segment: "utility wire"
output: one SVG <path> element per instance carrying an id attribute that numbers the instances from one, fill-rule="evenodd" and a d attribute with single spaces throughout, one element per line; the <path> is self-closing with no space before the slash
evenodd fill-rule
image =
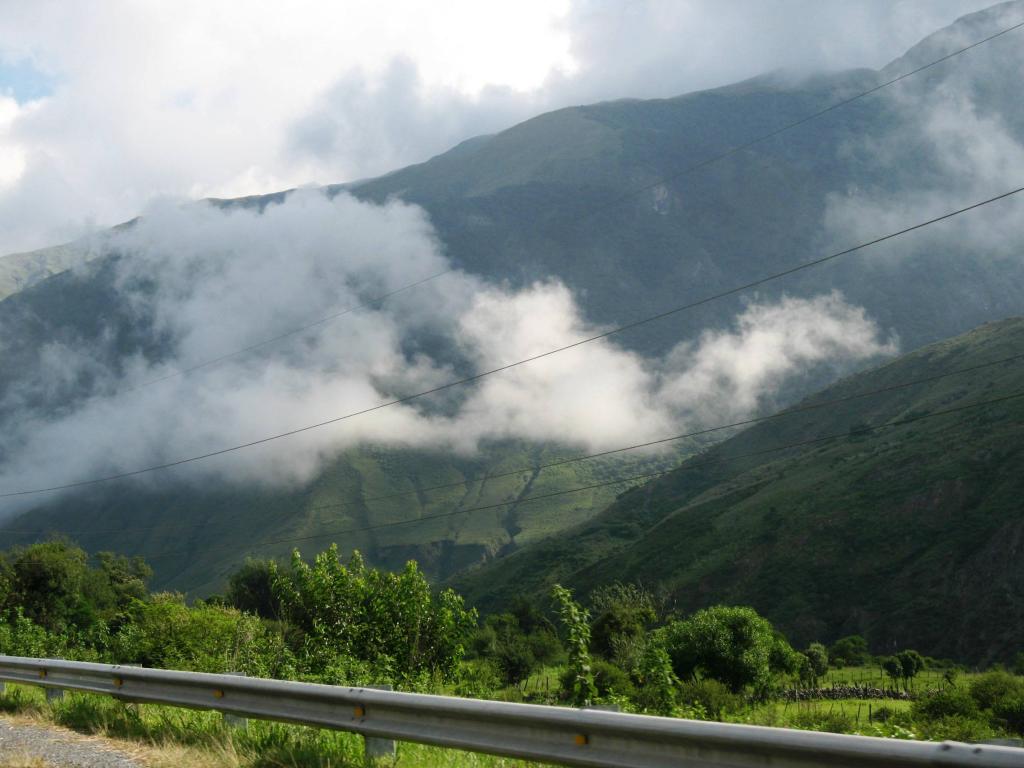
<path id="1" fill-rule="evenodd" d="M 566 458 L 483 476 L 405 491 L 308 507 L 302 510 L 306 513 L 342 508 L 354 505 L 400 498 L 486 482 L 527 473 L 538 473 L 544 470 L 630 451 L 701 436 L 720 431 L 754 425 L 895 391 L 1018 361 L 1024 358 L 1022 353 L 925 377 L 905 381 L 883 387 L 823 401 L 808 403 L 770 414 L 684 433 L 589 454 Z M 189 523 L 173 525 L 120 526 L 114 528 L 60 529 L 64 533 L 70 534 L 91 533 L 116 533 L 125 531 L 172 530 L 199 528 L 209 525 L 209 520 L 201 523 Z M 0 530 L 0 534 L 38 534 L 40 529 L 29 530 L 5 528 Z M 877 370 L 891 367 L 892 363 Z"/>
<path id="2" fill-rule="evenodd" d="M 498 508 L 543 500 L 619 484 L 651 479 L 675 472 L 688 471 L 718 459 L 714 454 L 703 454 L 675 468 L 646 473 L 518 499 L 397 521 L 294 537 L 285 537 L 263 540 L 250 545 L 249 553 L 253 553 L 253 548 L 285 543 L 299 543 L 340 535 L 369 532 Z M 855 436 L 910 424 L 924 420 L 1015 400 L 1024 396 L 1024 389 L 1009 395 L 975 402 L 955 407 L 907 417 L 879 425 L 858 427 Z M 803 447 L 852 436 L 851 431 L 841 432 L 759 450 L 725 457 L 728 462 L 791 449 Z M 191 554 L 192 550 L 166 550 L 145 559 L 154 560 L 181 554 Z M 220 549 L 235 549 L 234 544 L 223 544 L 206 548 L 205 552 Z M 720 445 L 711 450 L 718 450 Z"/>
<path id="3" fill-rule="evenodd" d="M 299 434 L 477 381 L 489 376 L 606 338 L 751 289 L 826 263 L 847 255 L 1007 198 L 1024 191 L 1024 186 L 1014 189 L 840 251 L 792 267 L 683 305 L 616 327 L 604 332 L 476 374 L 422 391 L 319 422 L 236 445 L 165 463 L 97 478 L 32 489 L 0 493 L 0 498 L 8 498 L 88 486 L 188 464 Z"/>
<path id="4" fill-rule="evenodd" d="M 1024 26 L 1021 22 L 919 67 L 804 117 L 740 144 L 731 147 L 651 183 L 629 190 L 575 218 L 575 223 L 585 220 L 636 195 L 682 177 L 777 136 L 919 73 Z M 119 390 L 116 394 L 128 393 L 217 364 L 233 357 L 252 351 L 327 323 L 358 310 L 372 306 L 402 292 L 456 271 L 454 267 L 422 279 L 366 302 L 321 318 L 248 346 Z"/>
<path id="5" fill-rule="evenodd" d="M 741 144 L 732 147 L 695 164 L 686 167 L 675 173 L 645 185 L 631 189 L 578 218 L 585 219 L 639 193 L 650 190 L 764 142 L 781 134 L 866 97 L 892 85 L 1020 28 L 1024 26 L 1024 22 L 1020 22 L 912 70 L 829 106 Z"/>

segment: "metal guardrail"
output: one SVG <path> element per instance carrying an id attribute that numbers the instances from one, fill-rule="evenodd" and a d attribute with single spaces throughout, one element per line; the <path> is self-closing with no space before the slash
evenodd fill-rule
<path id="1" fill-rule="evenodd" d="M 907 741 L 585 710 L 242 677 L 46 659 L 0 656 L 0 681 L 110 695 L 122 700 L 215 710 L 235 715 L 347 731 L 371 737 L 401 740 L 564 765 L 627 768 L 665 768 L 678 765 L 705 768 L 857 766 L 983 766 L 1024 768 L 1024 749 L 998 746 Z"/>

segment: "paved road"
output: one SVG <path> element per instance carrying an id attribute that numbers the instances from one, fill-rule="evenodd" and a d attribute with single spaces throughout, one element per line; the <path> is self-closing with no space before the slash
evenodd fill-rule
<path id="1" fill-rule="evenodd" d="M 61 728 L 40 726 L 0 718 L 0 768 L 11 763 L 32 765 L 27 758 L 35 758 L 48 768 L 143 768 L 143 764 L 130 756 L 105 743 L 102 739 L 85 736 Z"/>

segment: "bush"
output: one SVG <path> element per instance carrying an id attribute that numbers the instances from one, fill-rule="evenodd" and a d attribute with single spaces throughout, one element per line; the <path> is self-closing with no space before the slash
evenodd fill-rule
<path id="1" fill-rule="evenodd" d="M 852 717 L 839 710 L 829 711 L 822 710 L 816 711 L 799 712 L 792 718 L 792 726 L 799 729 L 838 733 L 849 733 L 853 731 L 856 725 Z"/>
<path id="2" fill-rule="evenodd" d="M 1024 694 L 1013 697 L 1006 697 L 997 702 L 993 707 L 993 715 L 999 719 L 1007 730 L 1014 733 L 1024 735 Z"/>
<path id="3" fill-rule="evenodd" d="M 280 574 L 275 564 L 270 562 L 275 599 L 279 601 L 287 619 L 305 632 L 308 659 L 318 662 L 338 656 L 360 659 L 376 666 L 386 665 L 405 680 L 436 674 L 446 678 L 454 675 L 476 621 L 476 611 L 465 609 L 462 599 L 449 589 L 435 595 L 414 561 L 410 561 L 400 574 L 366 567 L 360 553 L 354 552 L 347 567 L 340 562 L 337 547 L 333 544 L 328 550 L 317 555 L 312 566 L 303 562 L 298 551 L 293 552 L 290 569 Z"/>
<path id="4" fill-rule="evenodd" d="M 972 719 L 980 716 L 979 708 L 975 699 L 965 690 L 954 688 L 947 688 L 940 691 L 926 695 L 914 702 L 912 706 L 912 714 L 915 720 L 936 720 L 955 717 Z"/>
<path id="5" fill-rule="evenodd" d="M 680 683 L 679 700 L 685 706 L 702 709 L 710 720 L 721 720 L 724 714 L 736 712 L 743 708 L 744 703 L 741 697 L 733 693 L 722 683 L 713 679 Z"/>
<path id="6" fill-rule="evenodd" d="M 883 706 L 873 710 L 872 719 L 883 723 L 887 723 L 892 720 L 896 714 L 894 710 L 888 707 Z"/>
<path id="7" fill-rule="evenodd" d="M 935 720 L 918 723 L 918 733 L 922 738 L 933 741 L 944 741 L 948 740 L 966 742 L 975 742 L 987 740 L 996 736 L 994 729 L 982 719 L 977 717 L 949 716 Z"/>
<path id="8" fill-rule="evenodd" d="M 599 697 L 604 698 L 615 695 L 631 698 L 636 697 L 636 690 L 628 674 L 610 662 L 596 657 L 591 664 L 595 687 Z"/>
<path id="9" fill-rule="evenodd" d="M 654 642 L 647 642 L 639 661 L 637 672 L 639 686 L 635 700 L 644 711 L 659 715 L 668 716 L 676 715 L 678 709 L 679 681 L 672 668 L 671 661 L 666 651 Z M 702 708 L 700 714 L 705 714 Z"/>
<path id="10" fill-rule="evenodd" d="M 870 656 L 866 640 L 861 635 L 852 635 L 837 640 L 829 649 L 829 660 L 832 665 L 837 667 L 848 666 L 860 666 L 868 662 Z"/>
<path id="11" fill-rule="evenodd" d="M 250 676 L 271 677 L 279 676 L 288 669 L 290 657 L 280 638 L 271 634 L 259 619 L 233 609 L 202 605 L 187 607 L 181 595 L 166 593 L 154 595 L 151 602 L 136 601 L 130 608 L 128 621 L 111 640 L 114 659 L 119 663 L 138 663 L 145 666 L 215 673 L 240 672 Z"/>
<path id="12" fill-rule="evenodd" d="M 537 665 L 536 659 L 523 635 L 513 635 L 499 640 L 494 656 L 495 665 L 500 672 L 506 685 L 517 684 L 528 678 Z"/>
<path id="13" fill-rule="evenodd" d="M 772 680 L 771 660 L 777 653 L 778 639 L 770 623 L 751 608 L 716 606 L 695 613 L 685 620 L 673 622 L 661 630 L 659 635 L 672 661 L 674 670 L 681 679 L 695 680 L 699 677 L 712 678 L 725 684 L 736 694 L 749 684 L 756 689 L 768 689 Z"/>
<path id="14" fill-rule="evenodd" d="M 985 710 L 992 710 L 1004 700 L 1024 696 L 1024 681 L 1005 671 L 998 670 L 989 672 L 975 679 L 970 686 L 970 694 L 977 703 L 979 708 Z"/>

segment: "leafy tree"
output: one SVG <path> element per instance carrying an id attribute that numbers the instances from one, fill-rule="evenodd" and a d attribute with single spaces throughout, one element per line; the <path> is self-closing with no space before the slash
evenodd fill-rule
<path id="1" fill-rule="evenodd" d="M 589 650 L 590 634 L 590 614 L 572 599 L 572 592 L 558 584 L 553 586 L 552 595 L 557 607 L 560 618 L 567 631 L 568 661 L 569 675 L 571 679 L 571 698 L 574 706 L 588 706 L 594 700 L 596 693 Z"/>
<path id="2" fill-rule="evenodd" d="M 644 711 L 663 716 L 671 716 L 676 714 L 678 709 L 679 681 L 672 667 L 671 660 L 665 649 L 655 642 L 647 642 L 639 663 L 637 702 Z"/>
<path id="3" fill-rule="evenodd" d="M 893 656 L 885 657 L 880 660 L 880 665 L 885 674 L 891 679 L 894 686 L 896 685 L 898 680 L 903 676 L 903 667 L 899 659 Z"/>
<path id="4" fill-rule="evenodd" d="M 269 560 L 246 559 L 245 563 L 230 576 L 225 597 L 227 604 L 243 611 L 269 619 L 276 619 L 281 617 L 281 606 L 274 593 L 274 571 Z"/>
<path id="5" fill-rule="evenodd" d="M 820 679 L 827 673 L 829 666 L 829 657 L 828 652 L 823 644 L 816 642 L 810 644 L 803 654 L 807 661 L 807 670 L 813 686 L 817 686 Z"/>
<path id="6" fill-rule="evenodd" d="M 9 598 L 13 605 L 21 608 L 28 619 L 51 632 L 62 632 L 73 626 L 86 626 L 95 620 L 93 608 L 86 602 L 83 591 L 88 576 L 87 555 L 82 549 L 64 540 L 55 540 L 13 550 L 10 555 L 11 590 Z"/>
<path id="7" fill-rule="evenodd" d="M 699 611 L 682 621 L 676 621 L 663 628 L 661 634 L 676 673 L 680 678 L 696 680 L 701 676 L 713 678 L 725 684 L 734 694 L 749 685 L 762 690 L 770 686 L 772 678 L 771 658 L 778 642 L 772 625 L 751 608 L 741 607 L 716 606 Z"/>
<path id="8" fill-rule="evenodd" d="M 909 691 L 909 684 L 925 667 L 925 661 L 921 654 L 914 650 L 905 650 L 898 653 L 895 657 L 900 667 L 900 676 L 903 680 L 905 689 Z"/>
<path id="9" fill-rule="evenodd" d="M 379 664 L 406 679 L 425 673 L 451 677 L 464 654 L 466 643 L 476 623 L 476 611 L 465 609 L 462 598 L 449 589 L 432 596 L 429 585 L 413 560 L 399 574 L 367 568 L 359 552 L 354 552 L 347 567 L 340 562 L 336 544 L 327 550 L 317 555 L 312 566 L 305 563 L 297 550 L 293 554 L 290 569 L 283 574 L 271 563 L 275 596 L 280 602 L 288 619 L 305 631 L 311 659 L 321 666 L 339 655 Z"/>
<path id="10" fill-rule="evenodd" d="M 829 663 L 836 667 L 849 666 L 860 666 L 866 663 L 870 657 L 867 641 L 861 635 L 851 635 L 837 640 L 829 649 Z"/>

